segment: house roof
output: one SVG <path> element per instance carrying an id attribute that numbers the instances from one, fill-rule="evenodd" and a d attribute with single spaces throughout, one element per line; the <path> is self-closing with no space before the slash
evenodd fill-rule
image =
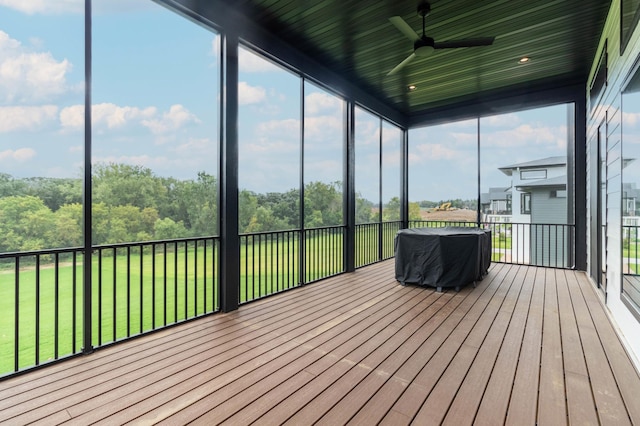
<path id="1" fill-rule="evenodd" d="M 519 169 L 536 168 L 554 166 L 566 166 L 566 156 L 553 156 L 531 161 L 514 164 L 507 166 L 501 167 L 498 169 L 507 175 L 511 176 L 513 170 Z"/>
<path id="2" fill-rule="evenodd" d="M 640 189 L 637 188 L 635 182 L 624 182 L 623 185 L 623 198 L 635 198 L 640 199 Z"/>
<path id="3" fill-rule="evenodd" d="M 510 194 L 509 190 L 512 189 L 509 187 L 490 187 L 489 192 L 481 193 L 481 204 L 485 204 L 489 203 L 494 200 L 506 200 L 508 195 Z"/>

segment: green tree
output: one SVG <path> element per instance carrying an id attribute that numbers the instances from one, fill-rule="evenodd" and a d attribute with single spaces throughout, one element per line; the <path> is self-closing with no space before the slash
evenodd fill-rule
<path id="1" fill-rule="evenodd" d="M 36 197 L 42 199 L 46 206 L 55 212 L 64 204 L 82 203 L 82 182 L 80 179 L 60 178 L 51 178 L 33 177 L 24 180 L 27 192 L 26 195 L 31 195 Z"/>
<path id="2" fill-rule="evenodd" d="M 83 211 L 83 206 L 79 203 L 74 203 L 72 204 L 66 204 L 60 207 L 54 214 L 54 218 L 57 242 L 59 247 L 75 247 L 83 245 L 83 227 L 82 223 Z"/>
<path id="3" fill-rule="evenodd" d="M 187 214 L 188 223 L 191 229 L 192 236 L 208 236 L 217 234 L 217 218 L 218 214 L 217 203 L 217 181 L 215 177 L 204 172 L 199 172 L 196 182 L 190 181 L 184 187 L 182 201 L 185 205 L 185 210 Z"/>
<path id="4" fill-rule="evenodd" d="M 166 218 L 157 220 L 155 226 L 155 239 L 161 240 L 170 239 L 174 239 L 181 238 L 187 235 L 188 231 L 185 227 L 182 221 L 175 222 L 170 218 Z"/>
<path id="5" fill-rule="evenodd" d="M 305 203 L 304 207 L 305 217 L 305 226 L 310 227 L 330 226 L 341 225 L 343 222 L 343 206 L 341 186 L 340 182 L 327 183 L 315 181 L 308 183 L 305 187 L 304 197 Z"/>
<path id="6" fill-rule="evenodd" d="M 59 245 L 51 243 L 56 237 L 53 214 L 41 199 L 31 196 L 8 196 L 0 199 L 0 236 L 0 252 L 27 251 L 44 249 Z"/>
<path id="7" fill-rule="evenodd" d="M 422 220 L 422 217 L 420 211 L 420 205 L 416 202 L 410 202 L 408 207 L 409 209 L 409 220 L 411 221 L 415 221 Z"/>
<path id="8" fill-rule="evenodd" d="M 15 179 L 11 175 L 4 173 L 0 173 L 0 198 L 4 197 L 15 196 L 23 196 L 27 195 L 27 187 L 26 183 L 22 180 Z"/>
<path id="9" fill-rule="evenodd" d="M 95 245 L 106 244 L 109 238 L 110 223 L 109 222 L 109 209 L 105 203 L 100 202 L 98 203 L 94 203 L 92 207 L 92 244 Z"/>
<path id="10" fill-rule="evenodd" d="M 356 223 L 361 224 L 370 223 L 372 220 L 372 213 L 374 209 L 374 203 L 364 198 L 358 193 L 356 193 L 356 210 L 355 214 L 356 218 Z M 378 220 L 377 216 L 374 221 Z"/>
<path id="11" fill-rule="evenodd" d="M 258 206 L 256 194 L 251 191 L 245 190 L 241 190 L 239 193 L 239 210 L 238 214 L 239 226 L 239 232 L 241 233 L 252 232 L 248 230 Z"/>
<path id="12" fill-rule="evenodd" d="M 383 221 L 396 221 L 400 220 L 400 201 L 398 197 L 393 197 L 387 204 L 383 206 Z"/>
<path id="13" fill-rule="evenodd" d="M 250 222 L 245 231 L 245 232 L 250 233 L 283 230 L 288 228 L 289 226 L 287 222 L 276 217 L 271 210 L 263 206 L 259 206 L 255 211 L 254 215 L 252 215 Z"/>
<path id="14" fill-rule="evenodd" d="M 298 189 L 292 189 L 284 193 L 271 192 L 266 194 L 256 194 L 258 206 L 262 206 L 269 210 L 281 221 L 287 224 L 284 229 L 300 228 L 299 213 L 300 194 Z"/>
<path id="15" fill-rule="evenodd" d="M 111 164 L 98 164 L 94 166 L 93 181 L 93 195 L 95 203 L 103 203 L 109 206 L 118 206 L 131 205 L 142 209 L 148 207 L 158 209 L 158 206 L 167 205 L 167 189 L 160 178 L 156 177 L 150 169 L 145 167 L 123 164 L 109 163 Z"/>

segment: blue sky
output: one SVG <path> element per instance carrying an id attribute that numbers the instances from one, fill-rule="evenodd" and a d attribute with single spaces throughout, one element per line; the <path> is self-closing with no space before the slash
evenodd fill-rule
<path id="1" fill-rule="evenodd" d="M 148 0 L 95 0 L 93 26 L 93 161 L 137 164 L 151 168 L 156 174 L 184 179 L 195 178 L 199 170 L 217 175 L 218 93 L 218 38 L 214 32 L 202 28 Z M 83 0 L 0 0 L 0 171 L 18 176 L 78 177 L 82 172 L 83 150 L 84 56 Z M 240 52 L 240 186 L 257 192 L 286 191 L 298 186 L 300 157 L 300 79 L 242 48 Z M 476 198 L 476 121 L 471 121 L 410 130 L 410 196 L 411 200 L 461 198 Z M 566 153 L 566 107 L 555 107 L 482 119 L 482 186 L 509 186 L 508 178 L 497 171 L 498 166 Z M 335 182 L 342 179 L 342 100 L 311 84 L 305 83 L 305 181 Z M 372 200 L 378 199 L 378 176 L 379 119 L 359 110 L 356 128 L 356 182 L 359 193 Z M 392 125 L 383 125 L 383 200 L 399 195 L 400 134 Z"/>

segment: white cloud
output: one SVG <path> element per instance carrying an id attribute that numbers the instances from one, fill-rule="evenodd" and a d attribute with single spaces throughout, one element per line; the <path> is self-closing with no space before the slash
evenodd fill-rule
<path id="1" fill-rule="evenodd" d="M 284 119 L 280 120 L 274 120 L 258 123 L 255 133 L 265 139 L 288 137 L 290 138 L 288 139 L 299 140 L 300 125 L 301 127 L 300 120 L 296 119 Z"/>
<path id="2" fill-rule="evenodd" d="M 45 106 L 22 107 L 18 106 L 6 107 L 0 107 L 0 133 L 26 130 L 24 131 L 35 130 L 47 124 L 55 122 L 57 117 L 58 107 L 54 105 L 43 105 Z"/>
<path id="3" fill-rule="evenodd" d="M 196 116 L 183 106 L 179 104 L 176 104 L 171 106 L 169 111 L 163 114 L 162 118 L 156 119 L 148 119 L 142 120 L 142 125 L 149 128 L 151 132 L 157 135 L 165 135 L 175 131 L 191 123 L 200 123 L 200 120 Z M 155 108 L 147 108 L 145 111 L 152 109 L 155 114 Z"/>
<path id="4" fill-rule="evenodd" d="M 313 115 L 323 112 L 338 112 L 342 113 L 343 102 L 338 98 L 327 93 L 315 92 L 305 96 L 305 113 Z"/>
<path id="5" fill-rule="evenodd" d="M 92 121 L 94 126 L 99 127 L 105 127 L 109 129 L 121 128 L 132 122 L 138 122 L 142 120 L 154 117 L 158 110 L 154 107 L 149 107 L 142 109 L 135 107 L 126 106 L 122 107 L 111 103 L 100 103 L 92 106 Z M 81 130 L 84 126 L 84 105 L 74 105 L 63 109 L 60 113 L 60 123 L 63 129 L 68 130 Z"/>
<path id="6" fill-rule="evenodd" d="M 10 150 L 0 151 L 0 161 L 4 162 L 5 161 L 13 162 L 15 161 L 20 162 L 24 162 L 36 156 L 36 151 L 30 148 L 21 148 L 17 150 Z"/>
<path id="7" fill-rule="evenodd" d="M 264 88 L 257 86 L 251 86 L 245 82 L 239 82 L 238 87 L 238 101 L 240 106 L 244 105 L 257 104 L 263 102 L 266 98 L 266 91 Z"/>
<path id="8" fill-rule="evenodd" d="M 331 116 L 322 116 L 318 117 L 305 117 L 305 142 L 321 142 L 326 145 L 337 145 L 342 146 L 344 137 L 344 125 L 342 118 Z"/>
<path id="9" fill-rule="evenodd" d="M 622 115 L 622 121 L 623 125 L 634 127 L 639 123 L 640 123 L 640 113 L 634 112 L 623 112 Z"/>
<path id="10" fill-rule="evenodd" d="M 13 103 L 18 102 L 36 102 L 50 99 L 68 90 L 66 76 L 72 69 L 72 65 L 67 59 L 56 60 L 50 52 L 34 52 L 23 45 L 17 40 L 13 39 L 6 33 L 0 30 L 0 100 Z"/>
<path id="11" fill-rule="evenodd" d="M 0 6 L 4 6 L 27 14 L 50 14 L 73 13 L 81 13 L 84 9 L 84 0 L 0 0 Z"/>
<path id="12" fill-rule="evenodd" d="M 380 128 L 379 121 L 373 122 L 374 121 L 359 120 L 356 114 L 356 125 L 355 129 L 356 135 L 355 134 L 356 147 L 375 146 L 379 146 L 380 136 Z"/>
<path id="13" fill-rule="evenodd" d="M 396 147 L 400 147 L 402 142 L 401 137 L 402 139 L 402 133 L 398 128 L 394 127 L 383 127 L 382 134 L 382 140 L 383 146 L 390 146 L 392 150 Z"/>
<path id="14" fill-rule="evenodd" d="M 529 124 L 523 124 L 515 128 L 502 131 L 483 133 L 481 143 L 484 148 L 495 147 L 506 147 L 510 148 L 543 146 L 566 147 L 566 126 L 562 126 L 557 128 L 544 126 L 533 126 Z"/>
<path id="15" fill-rule="evenodd" d="M 409 157 L 410 163 L 417 164 L 426 161 L 453 160 L 460 157 L 463 154 L 444 145 L 440 144 L 421 144 L 414 147 Z"/>
<path id="16" fill-rule="evenodd" d="M 217 144 L 208 138 L 192 138 L 181 144 L 173 148 L 170 149 L 177 154 L 187 156 L 197 154 L 215 154 L 216 150 Z"/>
<path id="17" fill-rule="evenodd" d="M 0 0 L 0 6 L 4 6 L 30 15 L 37 14 L 79 14 L 84 12 L 84 0 Z M 93 11 L 97 13 L 108 13 L 115 12 L 120 13 L 159 7 L 152 2 L 147 0 L 143 1 L 121 0 L 93 0 L 92 5 Z"/>
<path id="18" fill-rule="evenodd" d="M 60 113 L 60 123 L 63 129 L 68 130 L 79 130 L 83 128 L 84 124 L 84 105 L 73 105 L 75 106 L 65 107 Z"/>
<path id="19" fill-rule="evenodd" d="M 481 119 L 481 131 L 486 131 L 483 125 L 494 127 L 513 127 L 518 125 L 521 121 L 519 116 L 515 113 L 509 113 L 507 114 L 503 114 L 486 117 Z"/>

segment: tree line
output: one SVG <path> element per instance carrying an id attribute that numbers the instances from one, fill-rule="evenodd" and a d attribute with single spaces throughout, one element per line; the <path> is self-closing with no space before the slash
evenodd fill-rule
<path id="1" fill-rule="evenodd" d="M 147 167 L 124 164 L 110 163 L 94 165 L 92 172 L 92 245 L 216 235 L 218 219 L 218 192 L 216 176 L 200 171 L 196 178 L 183 180 L 157 176 Z M 82 179 L 69 178 L 17 178 L 0 172 L 0 246 L 0 252 L 30 251 L 58 247 L 74 247 L 83 245 Z M 286 192 L 261 194 L 242 189 L 239 194 L 239 228 L 241 233 L 249 233 L 300 228 L 300 189 L 292 189 Z M 308 228 L 341 225 L 343 221 L 343 190 L 340 182 L 327 183 L 315 181 L 307 183 L 304 188 L 304 225 Z M 356 223 L 377 222 L 380 218 L 379 206 L 357 194 L 356 199 Z M 400 201 L 396 196 L 383 207 L 383 221 L 400 220 Z M 420 205 L 411 202 L 410 213 L 413 219 L 419 218 Z"/>

